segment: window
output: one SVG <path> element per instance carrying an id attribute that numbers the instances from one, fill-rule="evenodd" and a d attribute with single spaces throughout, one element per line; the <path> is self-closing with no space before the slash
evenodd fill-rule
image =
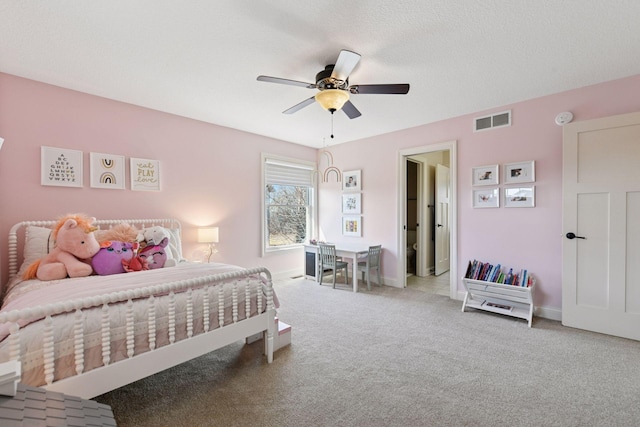
<path id="1" fill-rule="evenodd" d="M 313 163 L 286 159 L 263 155 L 263 174 L 264 178 L 263 193 L 264 206 L 263 213 L 263 245 L 264 253 L 299 246 L 309 241 L 312 233 L 314 221 L 315 189 L 313 178 L 315 167 Z"/>

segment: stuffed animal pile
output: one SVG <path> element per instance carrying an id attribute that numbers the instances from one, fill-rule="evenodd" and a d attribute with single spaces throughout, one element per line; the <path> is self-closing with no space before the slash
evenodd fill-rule
<path id="1" fill-rule="evenodd" d="M 53 250 L 44 257 L 31 264 L 23 276 L 24 280 L 37 279 L 45 281 L 61 279 L 68 277 L 81 277 L 93 274 L 108 275 L 167 267 L 176 265 L 176 261 L 172 258 L 168 249 L 170 241 L 170 233 L 164 227 L 156 226 L 138 230 L 129 224 L 123 223 L 106 230 L 99 230 L 93 226 L 95 218 L 79 214 L 70 214 L 60 219 L 53 229 L 52 236 L 55 243 Z"/>

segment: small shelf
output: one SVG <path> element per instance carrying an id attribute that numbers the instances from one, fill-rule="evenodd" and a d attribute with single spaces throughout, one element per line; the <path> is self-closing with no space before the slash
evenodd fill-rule
<path id="1" fill-rule="evenodd" d="M 531 327 L 534 307 L 533 303 L 534 283 L 529 287 L 523 287 L 463 278 L 466 291 L 462 307 L 462 312 L 467 307 L 524 319 L 528 321 L 528 326 Z"/>

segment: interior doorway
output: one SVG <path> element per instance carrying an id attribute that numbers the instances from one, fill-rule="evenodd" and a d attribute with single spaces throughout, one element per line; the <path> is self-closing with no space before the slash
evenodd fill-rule
<path id="1" fill-rule="evenodd" d="M 398 279 L 400 287 L 406 287 L 406 277 L 414 274 L 421 277 L 435 274 L 437 265 L 440 273 L 449 272 L 449 294 L 451 298 L 457 298 L 457 291 L 456 198 L 456 141 L 404 150 L 399 153 L 400 189 L 399 217 L 398 262 Z M 439 165 L 444 166 L 444 170 L 448 170 L 446 182 L 442 184 L 442 172 L 436 174 Z M 442 269 L 442 263 L 437 260 L 437 251 L 440 258 L 446 258 L 446 267 Z M 442 198 L 445 193 L 445 203 L 436 199 Z M 438 236 L 447 240 L 437 242 Z M 447 228 L 447 233 L 442 233 L 442 228 Z M 437 184 L 439 174 L 441 183 Z M 447 190 L 442 192 L 443 184 Z M 440 187 L 440 194 L 438 197 L 438 187 Z"/>
<path id="2" fill-rule="evenodd" d="M 417 241 L 420 228 L 420 222 L 423 216 L 421 210 L 424 192 L 422 175 L 424 166 L 421 160 L 408 157 L 406 161 L 406 227 L 406 270 L 407 276 L 416 275 L 421 276 L 425 276 L 422 266 L 418 270 L 417 261 L 423 259 L 422 254 L 422 249 L 418 255 L 418 245 Z"/>
<path id="3" fill-rule="evenodd" d="M 449 237 L 450 233 L 450 227 L 448 218 L 450 185 L 449 150 L 443 150 L 408 156 L 406 160 L 406 242 L 407 276 L 414 275 L 421 277 L 432 275 L 440 275 L 449 271 L 450 249 Z"/>

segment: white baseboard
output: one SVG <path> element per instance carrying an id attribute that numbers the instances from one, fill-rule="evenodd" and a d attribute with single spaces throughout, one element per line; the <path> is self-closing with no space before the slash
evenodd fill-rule
<path id="1" fill-rule="evenodd" d="M 535 307 L 534 312 L 535 316 L 557 321 L 562 321 L 562 313 L 561 309 L 554 308 L 550 307 Z"/>
<path id="2" fill-rule="evenodd" d="M 394 278 L 390 278 L 382 276 L 381 278 L 382 284 L 388 286 L 392 287 L 401 288 L 401 286 L 399 286 L 396 279 Z"/>

